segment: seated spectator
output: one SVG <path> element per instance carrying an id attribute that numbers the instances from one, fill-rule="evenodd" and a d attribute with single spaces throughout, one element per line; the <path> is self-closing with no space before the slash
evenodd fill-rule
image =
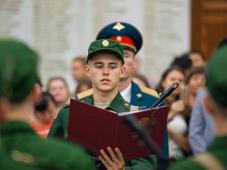
<path id="1" fill-rule="evenodd" d="M 75 81 L 77 82 L 81 80 L 88 79 L 88 78 L 85 72 L 86 58 L 83 56 L 78 56 L 74 58 L 72 62 L 71 69 L 72 76 Z"/>
<path id="2" fill-rule="evenodd" d="M 184 53 L 184 54 L 175 57 L 170 65 L 171 67 L 173 66 L 180 67 L 185 73 L 185 75 L 187 75 L 192 66 L 192 62 L 189 58 L 189 57 L 188 53 Z"/>
<path id="3" fill-rule="evenodd" d="M 205 67 L 206 65 L 206 60 L 204 55 L 201 51 L 197 50 L 192 50 L 191 52 L 190 50 L 188 57 L 189 55 L 189 58 L 192 62 L 192 67 Z"/>
<path id="4" fill-rule="evenodd" d="M 190 120 L 189 127 L 189 141 L 192 151 L 193 155 L 198 154 L 205 152 L 210 144 L 211 144 L 213 140 L 215 135 L 214 128 L 214 122 L 212 119 L 211 115 L 205 106 L 204 102 L 204 98 L 207 96 L 207 90 L 204 88 L 197 90 L 197 94 L 194 106 L 193 107 Z"/>
<path id="5" fill-rule="evenodd" d="M 70 93 L 68 85 L 65 79 L 61 77 L 53 77 L 48 80 L 47 89 L 47 91 L 53 96 L 56 103 L 57 109 L 57 111 L 66 104 L 69 99 L 70 95 Z"/>
<path id="6" fill-rule="evenodd" d="M 205 85 L 205 71 L 203 67 L 195 67 L 190 70 L 189 74 L 186 79 L 186 86 L 187 86 L 189 91 L 188 94 L 188 100 L 186 104 L 187 104 L 190 110 L 190 114 L 193 107 L 195 99 L 197 92 L 198 89 L 204 87 Z"/>
<path id="7" fill-rule="evenodd" d="M 186 142 L 185 136 L 187 133 L 187 126 L 186 122 L 184 118 L 184 112 L 185 108 L 183 100 L 179 100 L 180 94 L 180 88 L 178 88 L 168 97 L 166 99 L 166 104 L 170 106 L 170 109 L 168 115 L 168 119 L 169 145 L 169 149 L 170 159 L 172 160 L 176 160 L 184 158 L 184 152 L 188 150 L 188 146 Z M 174 82 L 178 82 L 182 85 L 184 83 L 185 77 L 184 72 L 181 68 L 174 66 L 176 67 L 171 67 L 166 70 L 161 77 L 161 79 L 157 88 L 163 92 L 167 90 L 169 86 L 173 84 Z"/>
<path id="8" fill-rule="evenodd" d="M 47 92 L 43 92 L 42 95 L 41 101 L 35 106 L 35 110 L 33 115 L 33 119 L 30 122 L 31 125 L 36 132 L 42 137 L 47 138 L 47 136 L 49 132 L 49 130 L 56 116 L 57 112 L 55 101 L 52 95 Z"/>

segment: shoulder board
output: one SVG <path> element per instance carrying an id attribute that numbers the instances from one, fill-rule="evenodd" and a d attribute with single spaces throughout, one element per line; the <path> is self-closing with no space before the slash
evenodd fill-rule
<path id="1" fill-rule="evenodd" d="M 157 92 L 157 91 L 147 87 L 141 86 L 140 87 L 141 91 L 149 95 L 153 96 L 157 98 L 161 98 L 160 97 Z"/>
<path id="2" fill-rule="evenodd" d="M 78 97 L 76 98 L 80 100 L 93 94 L 93 89 L 88 89 L 90 90 L 87 90 L 78 94 L 77 95 L 76 97 Z"/>

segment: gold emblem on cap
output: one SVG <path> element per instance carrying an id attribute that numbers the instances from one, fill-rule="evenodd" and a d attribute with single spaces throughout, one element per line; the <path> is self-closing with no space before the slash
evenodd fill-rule
<path id="1" fill-rule="evenodd" d="M 116 40 L 120 42 L 122 41 L 122 37 L 121 36 L 117 36 Z"/>
<path id="2" fill-rule="evenodd" d="M 113 26 L 113 29 L 115 29 L 119 31 L 120 31 L 126 27 L 124 26 L 119 22 L 117 23 Z"/>
<path id="3" fill-rule="evenodd" d="M 102 43 L 102 45 L 106 47 L 107 46 L 109 45 L 109 41 L 107 40 L 103 40 Z"/>

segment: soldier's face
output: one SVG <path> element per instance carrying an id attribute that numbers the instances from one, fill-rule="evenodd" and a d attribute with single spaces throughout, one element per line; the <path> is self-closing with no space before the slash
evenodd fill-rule
<path id="1" fill-rule="evenodd" d="M 121 79 L 122 81 L 133 75 L 134 71 L 135 73 L 136 68 L 135 68 L 137 64 L 135 60 L 135 54 L 134 52 L 130 50 L 124 49 L 124 59 L 125 63 L 124 65 L 125 69 L 125 73 L 122 75 Z"/>
<path id="2" fill-rule="evenodd" d="M 103 53 L 101 53 L 96 55 L 91 59 L 86 67 L 86 71 L 92 82 L 93 88 L 100 91 L 104 92 L 113 91 L 113 90 L 118 88 L 118 85 L 120 77 L 124 73 L 124 69 L 121 62 L 115 55 Z"/>

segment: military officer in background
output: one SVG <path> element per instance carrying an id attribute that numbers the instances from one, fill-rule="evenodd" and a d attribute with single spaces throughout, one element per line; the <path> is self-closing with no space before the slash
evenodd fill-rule
<path id="1" fill-rule="evenodd" d="M 148 108 L 152 106 L 154 103 L 159 97 L 158 93 L 154 90 L 146 87 L 140 87 L 135 83 L 132 81 L 133 65 L 136 59 L 136 54 L 138 53 L 142 46 L 143 40 L 142 36 L 138 29 L 132 25 L 128 23 L 120 22 L 114 22 L 104 27 L 98 34 L 96 39 L 100 39 L 107 38 L 114 40 L 118 42 L 123 46 L 124 50 L 125 69 L 126 69 L 125 73 L 122 77 L 119 84 L 119 89 L 123 98 L 127 101 L 132 105 L 139 106 L 144 108 Z M 163 154 L 168 158 L 169 156 L 168 137 L 168 133 L 166 128 L 165 135 L 164 144 L 162 150 Z"/>
<path id="2" fill-rule="evenodd" d="M 91 161 L 83 150 L 78 146 L 63 142 L 51 139 L 47 140 L 40 138 L 30 126 L 27 122 L 30 114 L 33 111 L 35 102 L 40 96 L 40 90 L 37 84 L 38 76 L 37 72 L 38 64 L 38 56 L 32 49 L 25 44 L 17 40 L 1 39 L 0 42 L 0 113 L 0 129 L 1 145 L 8 156 L 9 155 L 15 161 L 23 163 L 32 167 L 38 167 L 41 169 L 74 170 L 93 170 L 94 168 Z M 12 165 L 4 169 L 16 169 L 16 167 L 12 168 Z M 0 164 L 1 168 L 4 164 Z"/>
<path id="3" fill-rule="evenodd" d="M 227 44 L 224 44 L 216 51 L 208 63 L 206 71 L 206 78 L 207 82 L 206 83 L 208 91 L 208 95 L 204 99 L 204 103 L 210 113 L 215 125 L 215 129 L 216 137 L 205 153 L 188 159 L 175 164 L 170 167 L 169 170 L 192 170 L 190 169 L 197 170 L 226 170 L 227 168 L 227 109 L 227 78 L 226 73 L 227 75 L 227 69 L 226 65 L 227 61 Z"/>

